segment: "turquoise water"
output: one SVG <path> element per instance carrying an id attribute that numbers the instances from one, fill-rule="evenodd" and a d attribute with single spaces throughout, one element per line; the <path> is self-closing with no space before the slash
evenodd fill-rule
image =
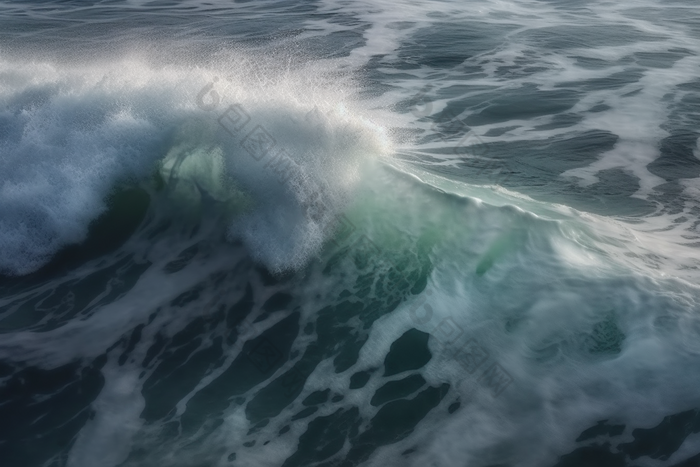
<path id="1" fill-rule="evenodd" d="M 693 466 L 700 457 L 699 177 L 700 10 L 692 1 L 660 2 L 378 2 L 330 1 L 312 2 L 10 2 L 0 5 L 0 465 L 9 467 L 419 466 Z"/>

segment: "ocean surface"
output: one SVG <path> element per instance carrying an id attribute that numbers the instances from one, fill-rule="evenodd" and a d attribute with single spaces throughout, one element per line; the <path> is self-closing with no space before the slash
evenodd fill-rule
<path id="1" fill-rule="evenodd" d="M 44 0 L 0 2 L 0 467 L 643 467 L 700 465 L 700 6 L 696 0 L 451 0 L 117 1 Z"/>

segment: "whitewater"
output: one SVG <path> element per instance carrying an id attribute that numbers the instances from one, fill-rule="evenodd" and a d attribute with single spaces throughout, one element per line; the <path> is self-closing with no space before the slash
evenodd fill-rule
<path id="1" fill-rule="evenodd" d="M 10 467 L 428 466 L 438 467 L 694 466 L 700 459 L 700 7 L 690 0 L 660 1 L 369 1 L 354 0 L 229 2 L 112 1 L 96 3 L 68 0 L 0 4 L 0 465 Z"/>

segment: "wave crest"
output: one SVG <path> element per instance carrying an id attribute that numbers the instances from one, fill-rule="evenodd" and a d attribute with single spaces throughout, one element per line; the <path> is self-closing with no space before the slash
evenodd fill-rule
<path id="1" fill-rule="evenodd" d="M 119 182 L 147 180 L 158 166 L 178 199 L 188 190 L 199 197 L 230 202 L 235 199 L 241 211 L 230 220 L 229 236 L 242 239 L 254 256 L 275 272 L 300 267 L 319 249 L 358 180 L 361 166 L 377 154 L 389 152 L 390 142 L 382 128 L 361 116 L 360 109 L 350 109 L 343 93 L 318 85 L 307 87 L 309 69 L 279 80 L 267 88 L 239 71 L 233 79 L 216 82 L 215 71 L 194 67 L 151 68 L 144 62 L 123 60 L 104 65 L 63 67 L 46 64 L 20 64 L 3 61 L 0 77 L 0 227 L 0 273 L 18 275 L 34 272 L 63 247 L 86 239 L 90 223 L 107 209 L 106 198 Z M 259 135 L 268 136 L 275 144 L 261 153 Z M 232 120 L 236 110 L 246 117 L 246 126 Z"/>

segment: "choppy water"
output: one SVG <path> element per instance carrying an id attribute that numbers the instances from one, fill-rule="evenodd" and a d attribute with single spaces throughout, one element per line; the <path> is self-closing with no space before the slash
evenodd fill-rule
<path id="1" fill-rule="evenodd" d="M 362 1 L 154 2 L 8 1 L 0 5 L 0 461 L 1 467 L 450 466 L 694 466 L 700 462 L 700 314 L 700 7 L 695 1 Z"/>

